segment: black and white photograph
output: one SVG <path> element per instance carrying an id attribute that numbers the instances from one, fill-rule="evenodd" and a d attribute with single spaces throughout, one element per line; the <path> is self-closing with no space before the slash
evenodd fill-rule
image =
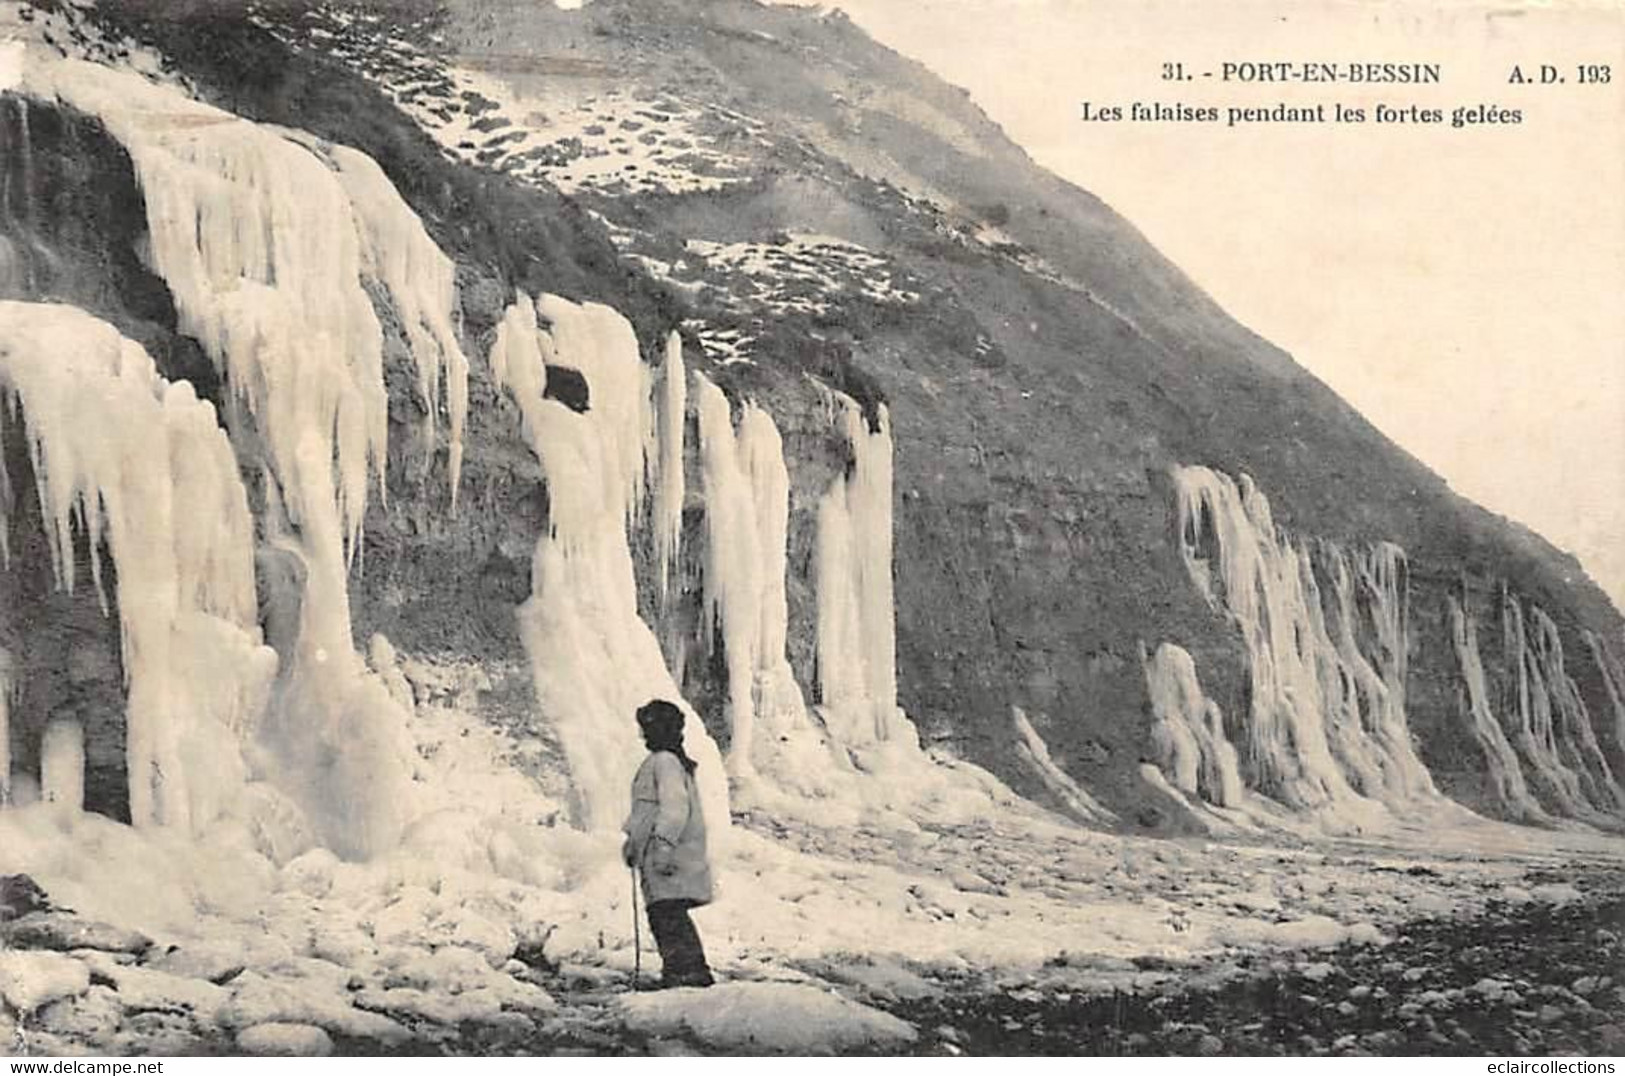
<path id="1" fill-rule="evenodd" d="M 1609 1076 L 1625 1042 L 1625 8 L 1614 0 L 51 0 L 0 1 L 0 1066 L 22 1073 L 196 1073 L 230 1058 L 382 1058 L 490 1067 L 496 1058 L 797 1056 L 1142 1058 L 1448 1057 L 1459 1072 Z M 34 1067 L 61 1059 L 147 1059 L 121 1067 Z"/>

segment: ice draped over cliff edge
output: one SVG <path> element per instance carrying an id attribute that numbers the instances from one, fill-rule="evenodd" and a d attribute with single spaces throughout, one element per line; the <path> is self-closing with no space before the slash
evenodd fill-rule
<path id="1" fill-rule="evenodd" d="M 1162 762 L 1177 786 L 1216 806 L 1233 805 L 1238 795 L 1229 753 L 1235 752 L 1245 786 L 1332 829 L 1357 829 L 1383 821 L 1384 809 L 1423 802 L 1445 804 L 1413 744 L 1405 713 L 1408 615 L 1405 553 L 1389 542 L 1351 550 L 1330 542 L 1307 543 L 1278 530 L 1265 494 L 1244 474 L 1239 481 L 1204 467 L 1180 467 L 1173 472 L 1180 551 L 1189 576 L 1214 608 L 1224 611 L 1239 631 L 1246 650 L 1250 686 L 1248 711 L 1225 724 L 1196 686 L 1194 666 L 1183 651 L 1162 649 L 1146 666 Z"/>
<path id="2" fill-rule="evenodd" d="M 265 474 L 264 541 L 298 566 L 287 575 L 299 579 L 297 636 L 284 651 L 276 701 L 261 730 L 271 765 L 327 844 L 361 856 L 392 845 L 401 829 L 408 758 L 399 736 L 397 708 L 353 650 L 346 574 L 359 545 L 370 480 L 382 489 L 388 434 L 383 366 L 384 336 L 366 288 L 369 283 L 388 295 L 400 320 L 430 423 L 443 407 L 448 434 L 447 474 L 455 491 L 466 402 L 466 361 L 456 340 L 453 268 L 370 158 L 304 134 L 257 125 L 127 72 L 28 52 L 20 88 L 31 94 L 65 103 L 99 118 L 129 152 L 147 205 L 149 263 L 174 295 L 181 330 L 197 339 L 226 379 L 228 416 L 240 468 Z M 255 557 L 251 533 L 236 555 Z M 137 822 L 157 820 L 143 808 Z"/>
<path id="3" fill-rule="evenodd" d="M 1180 550 L 1188 575 L 1207 601 L 1234 623 L 1246 648 L 1249 688 L 1247 712 L 1226 716 L 1203 693 L 1192 657 L 1176 645 L 1164 642 L 1144 663 L 1154 722 L 1151 735 L 1161 782 L 1208 813 L 1273 825 L 1305 820 L 1335 832 L 1415 818 L 1417 809 L 1460 811 L 1440 794 L 1414 743 L 1404 706 L 1410 638 L 1406 555 L 1387 541 L 1356 548 L 1295 538 L 1275 526 L 1267 497 L 1245 474 L 1238 480 L 1203 467 L 1181 467 L 1173 474 Z M 1480 627 L 1462 594 L 1446 599 L 1444 616 L 1455 661 L 1460 732 L 1478 753 L 1467 765 L 1484 767 L 1484 798 L 1496 811 L 1517 820 L 1548 825 L 1563 817 L 1600 822 L 1625 806 L 1625 792 L 1612 771 L 1585 698 L 1568 669 L 1558 627 L 1539 606 L 1526 603 L 1503 586 L 1498 604 L 1502 648 L 1498 681 L 1487 674 L 1479 646 Z M 1586 646 L 1616 730 L 1625 726 L 1617 660 L 1594 634 Z"/>

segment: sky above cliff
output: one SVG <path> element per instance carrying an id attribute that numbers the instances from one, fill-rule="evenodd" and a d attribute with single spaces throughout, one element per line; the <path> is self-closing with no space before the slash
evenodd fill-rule
<path id="1" fill-rule="evenodd" d="M 1625 609 L 1625 198 L 1625 12 L 1598 4 L 1520 6 L 1412 0 L 1395 4 L 1234 2 L 1218 7 L 1193 0 L 842 0 L 838 5 L 873 36 L 962 87 L 1040 163 L 1107 200 L 1244 324 L 1285 348 L 1460 492 L 1575 552 L 1617 605 Z M 1187 125 L 1083 122 L 1084 101 L 1127 107 L 1133 102 L 1247 107 L 1343 103 L 1368 109 L 1365 125 Z M 1441 65 L 1438 85 L 1373 87 L 1278 85 L 1222 81 L 1224 62 L 1423 62 Z M 1453 128 L 1453 109 L 1478 104 L 1520 110 L 1522 123 Z M 1444 124 L 1372 123 L 1376 103 L 1442 109 Z M 1509 85 L 1514 64 L 1532 77 L 1545 62 L 1562 72 L 1564 85 Z M 1580 63 L 1612 65 L 1609 86 L 1578 85 Z M 1194 82 L 1162 82 L 1163 63 L 1182 61 Z"/>

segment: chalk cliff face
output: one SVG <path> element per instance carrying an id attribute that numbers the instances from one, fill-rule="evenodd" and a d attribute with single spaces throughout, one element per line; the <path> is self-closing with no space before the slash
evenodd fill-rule
<path id="1" fill-rule="evenodd" d="M 1018 792 L 1092 827 L 1357 833 L 1472 811 L 1532 824 L 1618 827 L 1625 816 L 1625 623 L 1569 557 L 1459 498 L 1285 355 L 1231 320 L 1104 204 L 1038 168 L 960 93 L 867 39 L 839 15 L 729 1 L 598 0 L 583 9 L 449 2 L 406 6 L 7 6 L 28 44 L 0 98 L 0 387 L 6 397 L 0 631 L 0 801 L 62 798 L 138 824 L 202 832 L 230 823 L 282 855 L 317 843 L 358 859 L 393 848 L 412 827 L 421 772 L 401 716 L 440 688 L 413 661 L 478 669 L 465 705 L 511 736 L 518 764 L 588 830 L 617 824 L 638 746 L 629 714 L 646 697 L 675 696 L 698 717 L 711 809 L 856 821 L 888 810 L 967 815 Z"/>

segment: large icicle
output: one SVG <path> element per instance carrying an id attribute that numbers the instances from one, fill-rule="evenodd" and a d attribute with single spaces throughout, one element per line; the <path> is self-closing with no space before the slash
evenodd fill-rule
<path id="1" fill-rule="evenodd" d="M 636 339 L 630 325 L 610 308 L 545 295 L 534 302 L 522 295 L 501 321 L 491 355 L 492 371 L 519 407 L 525 437 L 542 465 L 549 494 L 549 530 L 539 537 L 532 569 L 533 595 L 519 610 L 521 634 L 531 660 L 540 709 L 558 731 L 579 801 L 581 823 L 598 832 L 618 826 L 625 814 L 631 777 L 643 754 L 634 719 L 635 708 L 652 698 L 666 698 L 683 706 L 688 716 L 686 745 L 697 761 L 708 821 L 715 831 L 728 826 L 727 790 L 719 751 L 669 675 L 654 635 L 638 614 L 627 528 L 641 498 L 648 396 Z M 584 414 L 543 396 L 547 362 L 576 367 L 586 376 L 592 404 Z"/>
<path id="2" fill-rule="evenodd" d="M 267 496 L 287 515 L 285 540 L 295 544 L 306 569 L 298 645 L 265 734 L 284 783 L 293 790 L 329 845 L 348 855 L 368 855 L 392 844 L 402 827 L 410 761 L 396 708 L 354 650 L 346 585 L 348 561 L 359 548 L 370 470 L 382 486 L 387 450 L 387 402 L 382 365 L 382 332 L 363 282 L 381 284 L 400 314 L 430 413 L 436 385 L 444 384 L 451 438 L 450 477 L 456 482 L 466 391 L 452 321 L 449 265 L 375 167 L 355 152 L 317 143 L 305 135 L 257 125 L 130 74 L 30 54 L 23 86 L 98 116 L 130 152 L 147 204 L 151 263 L 175 297 L 181 330 L 197 338 L 224 375 L 235 407 L 247 410 L 263 465 L 275 482 Z"/>
<path id="3" fill-rule="evenodd" d="M 680 336 L 674 331 L 668 335 L 664 362 L 660 374 L 660 397 L 656 420 L 657 464 L 653 494 L 653 529 L 659 591 L 664 601 L 668 593 L 671 567 L 677 560 L 681 548 L 683 507 L 686 495 L 684 460 L 684 445 L 686 429 L 687 378 Z"/>
<path id="4" fill-rule="evenodd" d="M 707 615 L 706 640 L 720 636 L 728 678 L 727 718 L 730 736 L 727 762 L 734 777 L 748 777 L 753 768 L 751 755 L 756 709 L 756 673 L 761 664 L 764 566 L 753 491 L 740 460 L 729 402 L 721 390 L 698 372 L 695 376 L 705 502 L 706 546 L 704 586 Z"/>
<path id="5" fill-rule="evenodd" d="M 789 481 L 780 434 L 770 414 L 751 402 L 743 406 L 736 431 L 727 397 L 713 383 L 697 372 L 694 377 L 699 424 L 705 505 L 705 589 L 709 637 L 720 636 L 728 675 L 729 768 L 743 782 L 759 774 L 769 777 L 778 790 L 825 799 L 852 773 L 850 763 L 811 719 L 787 657 L 788 603 L 785 583 L 789 516 Z"/>
<path id="6" fill-rule="evenodd" d="M 0 809 L 9 806 L 12 801 L 11 782 L 10 714 L 13 700 L 17 693 L 19 676 L 14 657 L 8 650 L 0 647 Z M 0 506 L 8 504 L 11 498 L 0 485 Z M 4 534 L 8 528 L 0 525 L 0 534 Z M 0 473 L 4 472 L 3 459 L 0 459 Z"/>
<path id="7" fill-rule="evenodd" d="M 156 823 L 202 828 L 231 807 L 245 777 L 239 744 L 251 734 L 276 664 L 275 653 L 260 645 L 254 620 L 253 527 L 233 454 L 210 404 L 196 400 L 189 384 L 164 382 L 145 352 L 110 326 L 71 306 L 0 302 L 0 388 L 25 421 L 37 492 L 59 586 L 75 585 L 76 542 L 87 546 L 98 588 L 103 543 L 115 563 L 124 665 L 129 688 L 126 732 L 131 816 L 137 826 Z M 70 732 L 57 732 L 52 781 L 70 799 L 77 784 L 64 771 L 74 757 Z"/>
<path id="8" fill-rule="evenodd" d="M 455 264 L 433 243 L 421 221 L 402 200 L 380 167 L 368 156 L 346 146 L 301 139 L 319 149 L 333 167 L 350 200 L 360 235 L 363 273 L 384 284 L 394 304 L 416 365 L 418 394 L 427 418 L 422 427 L 426 460 L 433 450 L 437 411 L 443 400 L 448 420 L 448 474 L 453 506 L 457 499 L 463 453 L 463 436 L 468 400 L 468 365 L 452 321 L 457 309 Z"/>
<path id="9" fill-rule="evenodd" d="M 836 738 L 853 747 L 884 744 L 896 737 L 913 738 L 913 728 L 897 707 L 895 660 L 895 613 L 892 572 L 892 443 L 887 408 L 880 406 L 875 429 L 870 429 L 858 403 L 844 394 L 834 394 L 835 420 L 843 432 L 853 458 L 847 472 L 833 483 L 819 504 L 816 570 L 818 600 L 817 665 L 821 704 Z"/>
<path id="10" fill-rule="evenodd" d="M 1239 627 L 1248 650 L 1251 696 L 1244 758 L 1256 789 L 1296 809 L 1317 811 L 1329 825 L 1361 825 L 1373 819 L 1374 800 L 1393 805 L 1440 796 L 1413 747 L 1404 710 L 1406 588 L 1403 552 L 1387 542 L 1350 555 L 1333 543 L 1321 543 L 1316 552 L 1278 532 L 1266 498 L 1244 474 L 1239 483 L 1204 467 L 1180 467 L 1174 473 L 1182 553 L 1191 578 L 1215 607 L 1224 609 Z M 1330 624 L 1322 587 L 1330 586 Z"/>

